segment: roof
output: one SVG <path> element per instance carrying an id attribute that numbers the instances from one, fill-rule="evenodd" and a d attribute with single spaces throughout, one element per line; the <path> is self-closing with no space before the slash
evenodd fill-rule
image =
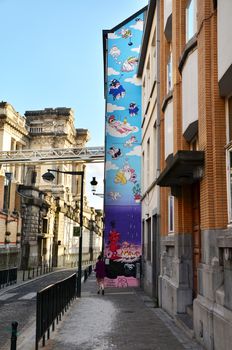
<path id="1" fill-rule="evenodd" d="M 143 70 L 146 56 L 147 51 L 147 47 L 149 40 L 151 29 L 155 11 L 156 5 L 156 0 L 150 0 L 149 3 L 147 12 L 147 16 L 145 24 L 145 28 L 143 36 L 142 44 L 141 48 L 140 57 L 137 75 L 139 77 L 143 76 L 142 75 Z"/>

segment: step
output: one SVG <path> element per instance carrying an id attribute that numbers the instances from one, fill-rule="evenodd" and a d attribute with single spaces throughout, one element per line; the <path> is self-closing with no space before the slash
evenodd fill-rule
<path id="1" fill-rule="evenodd" d="M 175 321 L 178 326 L 192 339 L 194 338 L 193 321 L 193 319 L 189 314 L 185 313 L 183 314 L 179 314 L 175 317 Z"/>
<path id="2" fill-rule="evenodd" d="M 191 304 L 192 305 L 188 305 L 186 308 L 186 312 L 192 319 L 193 317 L 193 305 Z"/>

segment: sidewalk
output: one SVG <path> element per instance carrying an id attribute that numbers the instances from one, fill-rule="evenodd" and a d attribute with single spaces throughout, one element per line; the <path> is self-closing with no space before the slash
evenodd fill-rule
<path id="1" fill-rule="evenodd" d="M 46 340 L 46 346 L 42 349 L 49 350 L 62 350 L 66 349 L 71 350 L 152 350 L 176 350 L 189 349 L 200 350 L 202 347 L 189 338 L 176 326 L 174 322 L 162 309 L 154 308 L 152 300 L 148 297 L 139 289 L 132 288 L 122 289 L 106 289 L 104 296 L 97 295 L 95 277 L 93 273 L 86 282 L 82 286 L 82 297 L 74 301 L 71 306 L 58 325 L 55 331 L 50 333 L 50 340 Z"/>

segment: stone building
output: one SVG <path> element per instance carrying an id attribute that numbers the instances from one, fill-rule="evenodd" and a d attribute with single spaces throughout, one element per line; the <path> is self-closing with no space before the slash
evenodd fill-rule
<path id="1" fill-rule="evenodd" d="M 232 283 L 231 208 L 231 96 L 232 90 L 231 69 L 232 65 L 231 22 L 232 4 L 230 0 L 183 0 L 158 0 L 149 2 L 146 26 L 152 39 L 151 17 L 156 18 L 159 48 L 157 54 L 158 59 L 157 100 L 152 101 L 152 94 L 149 98 L 150 104 L 144 114 L 144 126 L 150 120 L 149 109 L 154 111 L 157 105 L 158 121 L 160 116 L 160 142 L 157 150 L 150 150 L 150 157 L 154 159 L 154 152 L 160 152 L 160 173 L 152 175 L 151 184 L 160 186 L 160 226 L 161 254 L 159 284 L 159 305 L 185 327 L 190 327 L 190 332 L 208 349 L 231 349 L 232 318 L 231 287 Z M 147 65 L 151 45 L 144 34 L 144 41 L 148 45 L 143 45 L 140 60 L 143 70 L 143 76 L 150 76 L 152 68 Z M 152 124 L 145 129 L 144 144 L 151 133 Z M 150 283 L 145 263 L 145 287 Z M 154 231 L 146 224 L 152 235 L 150 241 L 154 240 Z M 148 176 L 144 166 L 144 179 Z M 143 202 L 147 195 L 145 191 L 143 198 Z M 157 17 L 154 8 L 155 4 L 157 9 Z M 144 91 L 148 88 L 145 82 Z M 144 190 L 147 186 L 145 181 Z"/>
<path id="2" fill-rule="evenodd" d="M 1 253 L 7 257 L 7 262 L 3 262 L 3 266 L 21 266 L 25 268 L 45 264 L 49 266 L 77 266 L 79 243 L 79 237 L 75 235 L 75 227 L 79 226 L 80 206 L 80 191 L 81 181 L 78 177 L 65 174 L 57 174 L 54 184 L 48 184 L 42 180 L 42 176 L 49 168 L 62 171 L 84 171 L 86 164 L 73 161 L 52 163 L 48 161 L 41 162 L 33 161 L 33 156 L 29 162 L 26 158 L 19 165 L 11 163 L 1 166 L 1 184 L 0 209 L 2 208 L 0 220 L 2 228 L 0 235 Z M 43 150 L 66 149 L 76 147 L 84 147 L 89 138 L 88 130 L 74 128 L 74 112 L 69 108 L 60 108 L 35 111 L 27 111 L 23 117 L 18 114 L 11 105 L 3 102 L 0 106 L 1 110 L 1 126 L 0 131 L 1 149 L 5 151 L 20 150 Z M 88 245 L 95 244 L 94 258 L 101 248 L 102 222 L 98 219 L 102 214 L 89 207 L 86 197 L 84 197 L 84 212 L 83 253 L 84 261 L 89 261 L 93 256 L 93 248 Z M 92 221 L 98 220 L 98 225 L 93 229 Z M 13 259 L 13 251 L 18 257 Z"/>

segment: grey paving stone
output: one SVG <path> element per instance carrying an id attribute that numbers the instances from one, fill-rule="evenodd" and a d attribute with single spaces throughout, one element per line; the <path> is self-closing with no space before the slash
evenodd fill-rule
<path id="1" fill-rule="evenodd" d="M 203 349 L 194 342 L 183 335 L 183 331 L 179 330 L 172 320 L 162 310 L 154 308 L 151 300 L 139 289 L 106 289 L 105 296 L 97 295 L 97 288 L 94 282 L 94 275 L 82 286 L 82 297 L 74 302 L 64 318 L 59 324 L 55 331 L 51 333 L 51 339 L 46 342 L 45 350 L 64 350 L 62 349 L 77 350 L 170 350 L 194 349 L 197 350 Z"/>

